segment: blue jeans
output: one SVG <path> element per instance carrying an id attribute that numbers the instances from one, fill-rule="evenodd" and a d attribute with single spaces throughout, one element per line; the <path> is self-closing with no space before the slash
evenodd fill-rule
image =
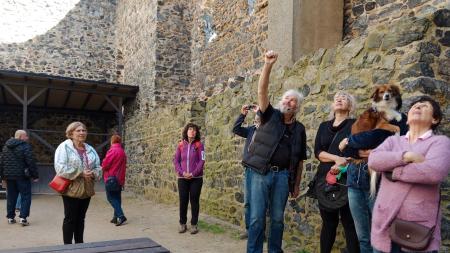
<path id="1" fill-rule="evenodd" d="M 391 249 L 390 253 L 406 253 L 406 252 L 401 250 L 401 247 L 395 243 L 392 242 L 391 245 Z M 438 251 L 420 251 L 420 253 L 438 253 Z M 384 253 L 380 251 L 379 251 L 375 249 L 374 248 L 373 253 Z M 409 252 L 407 253 L 415 253 L 413 252 L 407 251 Z"/>
<path id="2" fill-rule="evenodd" d="M 121 191 L 113 191 L 115 192 L 110 191 L 106 191 L 106 193 L 107 199 L 113 208 L 114 210 L 114 217 L 119 218 L 123 218 L 124 216 L 124 214 L 121 205 Z"/>
<path id="3" fill-rule="evenodd" d="M 15 208 L 17 203 L 17 199 L 20 192 L 21 198 L 21 208 L 19 218 L 26 218 L 30 215 L 31 197 L 31 183 L 30 179 L 19 179 L 11 180 L 7 179 L 7 218 L 15 219 Z"/>
<path id="4" fill-rule="evenodd" d="M 244 211 L 245 227 L 247 231 L 249 229 L 250 221 L 250 187 L 251 189 L 250 182 L 251 182 L 250 179 L 249 173 L 250 169 L 246 167 L 245 168 L 244 195 Z"/>
<path id="5" fill-rule="evenodd" d="M 22 200 L 21 195 L 19 192 L 18 197 L 16 203 L 16 204 L 15 208 L 18 209 L 22 208 L 21 207 L 21 198 Z"/>
<path id="6" fill-rule="evenodd" d="M 371 192 L 363 190 L 357 188 L 349 187 L 348 190 L 348 194 L 349 204 L 352 215 L 354 222 L 357 235 L 359 242 L 360 248 L 360 252 L 372 252 L 373 250 L 370 240 L 371 234 L 371 223 L 372 211 L 375 199 L 371 199 L 369 195 Z"/>
<path id="7" fill-rule="evenodd" d="M 247 253 L 261 253 L 263 249 L 264 234 L 266 211 L 269 208 L 270 224 L 268 239 L 268 253 L 276 253 L 283 252 L 281 248 L 284 226 L 284 212 L 289 193 L 289 187 L 288 182 L 289 174 L 288 170 L 284 170 L 277 172 L 269 171 L 266 175 L 262 175 L 248 168 L 248 175 L 250 182 L 250 224 L 248 232 Z"/>

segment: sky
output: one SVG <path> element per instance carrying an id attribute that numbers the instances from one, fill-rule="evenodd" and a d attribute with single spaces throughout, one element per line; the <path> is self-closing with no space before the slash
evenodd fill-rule
<path id="1" fill-rule="evenodd" d="M 0 43 L 18 43 L 26 41 L 38 35 L 44 34 L 58 23 L 80 0 L 0 0 Z"/>

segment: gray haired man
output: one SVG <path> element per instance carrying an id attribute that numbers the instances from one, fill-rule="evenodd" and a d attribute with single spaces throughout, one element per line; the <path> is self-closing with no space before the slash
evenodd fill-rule
<path id="1" fill-rule="evenodd" d="M 277 54 L 272 51 L 265 53 L 265 63 L 258 83 L 258 104 L 260 109 L 258 113 L 262 122 L 256 131 L 254 140 L 250 145 L 242 163 L 249 169 L 250 191 L 250 222 L 248 234 L 247 253 L 262 252 L 263 247 L 265 216 L 267 210 L 269 210 L 270 222 L 268 245 L 268 252 L 282 252 L 282 239 L 284 227 L 284 211 L 289 194 L 294 198 L 298 196 L 303 166 L 303 160 L 306 160 L 306 138 L 305 127 L 295 119 L 303 96 L 297 90 L 287 90 L 275 109 L 269 102 L 268 88 L 270 72 L 277 59 Z"/>

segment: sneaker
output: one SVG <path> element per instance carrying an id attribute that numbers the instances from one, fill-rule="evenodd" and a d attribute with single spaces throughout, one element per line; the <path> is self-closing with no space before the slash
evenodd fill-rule
<path id="1" fill-rule="evenodd" d="M 187 231 L 187 227 L 186 224 L 180 224 L 180 227 L 178 231 L 180 233 L 185 233 Z"/>
<path id="2" fill-rule="evenodd" d="M 20 219 L 19 223 L 23 226 L 28 226 L 29 224 L 29 222 L 25 219 L 27 218 L 20 218 Z"/>
<path id="3" fill-rule="evenodd" d="M 128 219 L 124 216 L 125 217 L 117 218 L 116 226 L 120 226 L 126 222 L 127 220 Z"/>
<path id="4" fill-rule="evenodd" d="M 20 208 L 15 208 L 15 212 L 20 212 Z"/>
<path id="5" fill-rule="evenodd" d="M 247 231 L 243 232 L 239 235 L 239 239 L 243 240 L 248 239 L 248 231 L 246 230 Z"/>
<path id="6" fill-rule="evenodd" d="M 197 234 L 199 231 L 197 225 L 192 225 L 190 229 L 190 234 Z"/>
<path id="7" fill-rule="evenodd" d="M 110 222 L 110 223 L 117 224 L 117 217 L 113 217 Z"/>
<path id="8" fill-rule="evenodd" d="M 16 220 L 12 218 L 8 218 L 7 221 L 8 219 L 8 224 L 15 224 L 16 222 Z"/>

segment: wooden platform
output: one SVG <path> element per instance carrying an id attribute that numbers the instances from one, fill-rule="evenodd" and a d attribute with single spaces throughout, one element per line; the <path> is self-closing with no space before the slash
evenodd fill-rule
<path id="1" fill-rule="evenodd" d="M 96 253 L 115 252 L 138 253 L 166 253 L 171 252 L 149 238 L 134 238 L 136 239 L 115 240 L 111 241 L 95 242 L 89 243 L 77 244 L 54 246 L 41 247 L 29 248 L 18 249 L 0 250 L 0 253 L 44 253 L 42 252 L 48 253 L 52 252 L 57 253 L 67 253 L 71 252 L 82 253 Z"/>

